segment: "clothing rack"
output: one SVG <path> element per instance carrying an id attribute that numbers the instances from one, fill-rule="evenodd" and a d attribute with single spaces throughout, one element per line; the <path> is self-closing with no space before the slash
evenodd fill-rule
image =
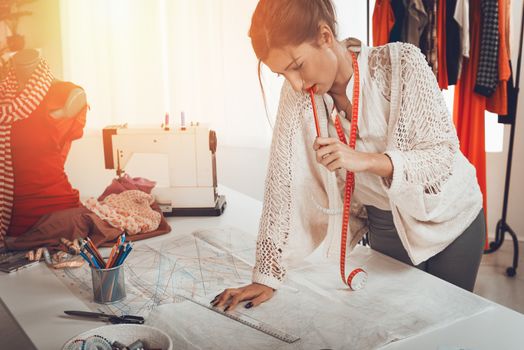
<path id="1" fill-rule="evenodd" d="M 508 84 L 508 115 L 504 116 L 499 116 L 498 123 L 510 124 L 510 137 L 507 162 L 503 202 L 502 217 L 497 223 L 496 228 L 496 234 L 495 241 L 491 242 L 488 249 L 483 253 L 488 254 L 496 251 L 504 244 L 505 233 L 509 233 L 512 239 L 514 251 L 513 258 L 513 264 L 506 269 L 506 274 L 510 277 L 515 276 L 518 265 L 519 253 L 519 249 L 518 240 L 516 235 L 507 222 L 507 213 L 510 184 L 510 179 L 512 164 L 513 151 L 515 131 L 517 106 L 518 102 L 520 75 L 524 30 L 524 3 L 523 6 L 521 20 L 521 26 L 516 74 L 515 77 L 511 71 L 511 78 Z"/>
<path id="2" fill-rule="evenodd" d="M 510 138 L 506 170 L 502 215 L 501 219 L 497 223 L 495 240 L 489 243 L 489 248 L 484 251 L 484 254 L 489 254 L 497 251 L 504 242 L 506 232 L 512 237 L 514 253 L 512 266 L 506 268 L 506 274 L 510 277 L 515 276 L 518 265 L 519 255 L 519 248 L 517 236 L 507 222 L 507 214 L 512 164 L 514 140 L 515 136 L 515 129 L 517 108 L 519 91 L 520 76 L 524 31 L 524 3 L 523 5 L 521 20 L 521 28 L 519 42 L 519 47 L 516 71 L 516 76 L 511 69 L 510 81 L 508 83 L 508 114 L 504 116 L 499 115 L 498 120 L 499 123 L 510 125 Z M 367 45 L 370 46 L 370 1 L 367 0 L 366 32 L 367 36 Z M 367 235 L 364 239 L 364 244 L 369 243 Z"/>

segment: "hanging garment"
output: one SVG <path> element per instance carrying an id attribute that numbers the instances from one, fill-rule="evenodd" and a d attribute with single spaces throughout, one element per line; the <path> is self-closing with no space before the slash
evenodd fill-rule
<path id="1" fill-rule="evenodd" d="M 446 0 L 446 35 L 449 40 L 446 40 L 446 59 L 448 79 L 448 85 L 455 85 L 458 79 L 459 65 L 462 58 L 462 51 L 461 42 L 456 39 L 460 37 L 460 28 L 454 17 L 457 0 Z"/>
<path id="2" fill-rule="evenodd" d="M 438 43 L 437 32 L 437 0 L 424 0 L 424 4 L 428 20 L 428 22 L 422 35 L 420 42 L 420 46 L 421 50 L 426 56 L 428 63 L 431 67 L 436 77 L 438 73 L 438 51 L 437 47 Z"/>
<path id="3" fill-rule="evenodd" d="M 462 55 L 468 59 L 470 50 L 470 34 L 469 17 L 470 13 L 469 8 L 469 0 L 457 0 L 455 8 L 454 17 L 455 21 L 458 23 L 460 30 L 460 35 L 461 49 Z"/>
<path id="4" fill-rule="evenodd" d="M 424 5 L 422 0 L 404 0 L 404 4 L 406 11 L 407 15 L 405 18 L 403 25 L 403 32 L 402 36 L 404 42 L 410 43 L 418 47 L 419 47 L 422 34 L 427 24 L 427 16 Z"/>
<path id="5" fill-rule="evenodd" d="M 35 224 L 43 215 L 56 211 L 80 206 L 79 193 L 70 183 L 64 169 L 65 162 L 73 140 L 79 139 L 83 134 L 86 119 L 87 105 L 76 116 L 60 118 L 55 118 L 50 115 L 51 111 L 62 108 L 66 102 L 71 91 L 80 87 L 71 83 L 65 82 L 56 82 L 51 85 L 45 98 L 27 119 L 13 123 L 11 135 L 11 145 L 15 178 L 13 208 L 11 221 L 8 231 L 8 235 L 15 236 L 22 234 Z"/>
<path id="6" fill-rule="evenodd" d="M 437 79 L 440 89 L 447 89 L 448 87 L 447 67 L 446 54 L 446 43 L 447 39 L 446 30 L 446 0 L 442 0 L 437 2 L 438 3 L 437 12 L 437 27 L 438 49 L 438 68 Z"/>
<path id="7" fill-rule="evenodd" d="M 475 84 L 477 69 L 479 62 L 481 19 L 480 6 L 480 0 L 471 0 L 471 34 L 470 58 L 464 62 L 461 76 L 455 87 L 453 116 L 460 142 L 460 148 L 462 152 L 476 168 L 477 177 L 483 196 L 483 205 L 486 218 L 487 216 L 486 166 L 485 137 L 485 116 L 486 98 L 479 94 L 473 92 Z"/>
<path id="8" fill-rule="evenodd" d="M 13 69 L 9 71 L 6 79 L 0 82 L 0 191 L 0 240 L 2 240 L 8 230 L 11 220 L 13 208 L 14 186 L 15 176 L 13 167 L 12 144 L 12 126 L 16 123 L 28 119 L 41 103 L 48 91 L 52 81 L 53 77 L 46 62 L 42 59 L 21 91 L 19 91 L 19 85 Z"/>
<path id="9" fill-rule="evenodd" d="M 453 16 L 459 27 L 460 35 L 461 48 L 461 52 L 462 58 L 458 62 L 458 68 L 457 77 L 461 77 L 463 58 L 469 58 L 470 44 L 470 32 L 469 19 L 470 15 L 469 6 L 469 0 L 457 0 L 455 8 L 455 11 Z"/>
<path id="10" fill-rule="evenodd" d="M 405 41 L 402 35 L 403 31 L 404 23 L 406 15 L 406 9 L 404 5 L 404 0 L 391 0 L 390 4 L 394 14 L 395 22 L 393 28 L 391 29 L 389 41 L 390 42 Z"/>
<path id="11" fill-rule="evenodd" d="M 373 46 L 380 46 L 388 43 L 389 41 L 390 33 L 395 23 L 395 19 L 390 0 L 376 0 L 372 18 L 372 26 Z"/>
<path id="12" fill-rule="evenodd" d="M 508 81 L 511 75 L 509 45 L 509 15 L 507 11 L 509 0 L 498 0 L 499 10 L 499 31 L 500 35 L 499 40 L 499 53 L 498 57 L 499 65 L 499 81 L 495 91 L 491 97 L 487 99 L 487 111 L 501 115 L 507 115 L 508 113 L 507 105 L 508 97 Z"/>
<path id="13" fill-rule="evenodd" d="M 476 74 L 476 82 L 474 91 L 484 96 L 488 97 L 492 95 L 499 81 L 498 60 L 499 41 L 498 8 L 498 0 L 481 0 L 481 14 L 482 14 L 480 47 L 478 68 Z"/>

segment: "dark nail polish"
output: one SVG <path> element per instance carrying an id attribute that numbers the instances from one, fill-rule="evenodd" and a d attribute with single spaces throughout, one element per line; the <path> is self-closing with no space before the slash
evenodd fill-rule
<path id="1" fill-rule="evenodd" d="M 246 304 L 245 307 L 245 308 L 249 309 L 250 308 L 254 305 L 252 304 L 254 303 L 250 302 Z"/>

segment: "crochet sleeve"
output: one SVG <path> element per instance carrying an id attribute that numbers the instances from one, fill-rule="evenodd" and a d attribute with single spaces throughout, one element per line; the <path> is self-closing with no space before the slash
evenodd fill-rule
<path id="1" fill-rule="evenodd" d="M 392 130 L 386 153 L 390 158 L 394 167 L 392 179 L 383 181 L 391 201 L 398 207 L 418 220 L 429 221 L 435 216 L 442 198 L 441 193 L 451 175 L 454 161 L 459 145 L 456 132 L 442 94 L 438 87 L 435 76 L 418 48 L 410 44 L 402 44 L 400 51 L 400 105 L 398 119 Z"/>
<path id="2" fill-rule="evenodd" d="M 292 98 L 293 92 L 285 82 L 280 97 L 280 101 L 273 133 L 265 185 L 262 214 L 259 225 L 259 231 L 256 249 L 256 261 L 253 273 L 253 281 L 277 289 L 285 276 L 286 270 L 282 263 L 283 250 L 288 241 L 290 231 L 291 191 L 292 182 L 291 159 L 292 139 L 283 137 L 284 130 L 298 130 L 295 119 L 289 117 L 297 112 L 293 105 L 289 102 Z"/>
<path id="3" fill-rule="evenodd" d="M 313 140 L 309 126 L 314 129 L 313 119 L 304 115 L 304 110 L 311 110 L 308 100 L 292 89 L 289 83 L 285 82 L 280 95 L 280 102 L 274 127 L 265 186 L 262 214 L 260 220 L 256 251 L 256 261 L 253 271 L 253 282 L 262 284 L 277 289 L 283 281 L 289 264 L 300 261 L 316 247 L 325 236 L 327 229 L 327 216 L 319 214 L 313 207 L 312 200 L 307 196 L 314 197 L 322 205 L 327 205 L 327 195 L 320 176 L 320 167 L 316 163 L 312 149 Z"/>

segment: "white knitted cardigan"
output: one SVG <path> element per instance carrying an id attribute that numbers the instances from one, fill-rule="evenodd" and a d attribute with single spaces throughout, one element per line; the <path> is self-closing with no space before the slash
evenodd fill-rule
<path id="1" fill-rule="evenodd" d="M 383 183 L 391 205 L 394 222 L 402 242 L 414 264 L 419 264 L 441 251 L 463 232 L 475 219 L 482 207 L 482 196 L 477 182 L 475 170 L 460 151 L 455 129 L 433 74 L 420 50 L 411 44 L 393 43 L 381 47 L 370 48 L 368 59 L 370 75 L 390 103 L 386 154 L 391 158 L 394 168 L 392 180 Z M 293 91 L 289 83 L 284 82 L 273 135 L 257 244 L 256 262 L 253 273 L 253 281 L 277 289 L 284 279 L 288 267 L 296 265 L 325 240 L 327 256 L 338 256 L 340 247 L 341 213 L 343 189 L 337 185 L 336 175 L 317 163 L 312 146 L 316 136 L 311 102 L 307 94 Z M 348 244 L 350 249 L 356 245 L 367 230 L 367 216 L 363 205 L 352 200 Z M 322 136 L 330 135 L 322 96 L 315 96 Z M 362 94 L 361 103 L 366 104 L 366 95 Z"/>

